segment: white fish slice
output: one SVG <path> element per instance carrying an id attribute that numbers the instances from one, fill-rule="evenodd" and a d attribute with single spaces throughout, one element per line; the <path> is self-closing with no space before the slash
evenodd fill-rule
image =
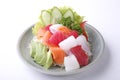
<path id="1" fill-rule="evenodd" d="M 86 39 L 84 35 L 81 35 L 77 37 L 76 40 L 78 45 L 81 45 L 83 50 L 86 51 L 89 56 L 93 55 L 92 54 L 90 50 L 89 44 Z"/>
<path id="2" fill-rule="evenodd" d="M 58 32 L 58 28 L 62 26 L 62 24 L 55 24 L 51 26 L 50 27 L 50 31 L 54 34 L 57 30 Z"/>
<path id="3" fill-rule="evenodd" d="M 68 51 L 73 47 L 77 46 L 77 44 L 76 40 L 74 36 L 71 36 L 66 39 L 62 41 L 58 44 L 62 50 L 63 49 L 66 53 Z"/>
<path id="4" fill-rule="evenodd" d="M 64 58 L 64 62 L 65 68 L 66 71 L 70 71 L 73 70 L 81 68 L 80 67 L 80 66 L 75 56 L 71 54 L 71 55 L 68 56 Z"/>

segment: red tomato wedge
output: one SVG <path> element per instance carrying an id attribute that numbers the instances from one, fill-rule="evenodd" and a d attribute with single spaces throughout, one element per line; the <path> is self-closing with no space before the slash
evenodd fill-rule
<path id="1" fill-rule="evenodd" d="M 81 66 L 84 66 L 88 64 L 89 62 L 89 57 L 81 47 L 82 46 L 77 46 L 70 49 L 70 51 L 74 54 L 78 61 Z"/>
<path id="2" fill-rule="evenodd" d="M 50 47 L 50 51 L 52 52 L 53 59 L 55 63 L 60 65 L 64 63 L 64 58 L 66 55 L 66 54 L 61 48 L 57 47 Z"/>

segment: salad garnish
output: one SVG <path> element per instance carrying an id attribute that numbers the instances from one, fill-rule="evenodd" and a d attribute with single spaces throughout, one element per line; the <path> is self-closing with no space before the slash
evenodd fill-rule
<path id="1" fill-rule="evenodd" d="M 88 39 L 89 35 L 88 37 L 86 30 L 85 29 L 85 21 L 83 21 L 83 19 L 84 17 L 79 15 L 72 9 L 68 7 L 63 7 L 59 8 L 57 7 L 53 7 L 53 8 L 46 10 L 42 10 L 40 15 L 39 20 L 34 26 L 32 29 L 32 32 L 34 36 L 30 43 L 30 54 L 34 61 L 35 62 L 40 65 L 44 67 L 45 69 L 49 69 L 53 66 L 58 66 L 65 69 L 67 71 L 78 69 L 89 64 L 90 60 L 90 56 L 92 55 L 89 44 Z"/>

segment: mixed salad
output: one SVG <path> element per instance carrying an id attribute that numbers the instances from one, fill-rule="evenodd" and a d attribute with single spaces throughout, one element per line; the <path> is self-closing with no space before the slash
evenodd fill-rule
<path id="1" fill-rule="evenodd" d="M 41 11 L 41 16 L 40 14 L 39 20 L 32 29 L 32 32 L 34 35 L 33 39 L 31 40 L 30 47 L 30 54 L 34 61 L 38 64 L 42 66 L 46 69 L 48 69 L 52 67 L 53 66 L 59 66 L 63 68 L 67 71 L 75 70 L 87 65 L 90 61 L 90 57 L 92 54 L 90 50 L 87 33 L 85 29 L 85 21 L 83 21 L 83 17 L 77 14 L 73 9 L 67 7 L 57 8 L 59 7 L 54 7 L 51 9 Z"/>

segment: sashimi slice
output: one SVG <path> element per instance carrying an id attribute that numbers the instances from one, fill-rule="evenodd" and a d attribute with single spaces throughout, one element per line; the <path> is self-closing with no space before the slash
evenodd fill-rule
<path id="1" fill-rule="evenodd" d="M 50 43 L 56 45 L 60 44 L 58 43 L 64 40 L 65 38 L 66 40 L 66 36 L 64 35 L 65 34 L 59 31 L 58 31 L 56 32 L 50 37 L 49 42 Z"/>
<path id="2" fill-rule="evenodd" d="M 44 35 L 46 32 L 45 28 L 40 28 L 37 33 L 37 39 L 39 39 L 44 36 Z"/>
<path id="3" fill-rule="evenodd" d="M 63 25 L 61 24 L 55 24 L 49 27 L 51 33 L 53 33 L 53 34 L 57 31 L 59 30 L 57 29 Z"/>
<path id="4" fill-rule="evenodd" d="M 64 52 L 68 55 L 68 56 L 72 54 L 73 53 L 69 50 Z"/>
<path id="5" fill-rule="evenodd" d="M 64 50 L 64 51 L 68 51 L 73 47 L 77 46 L 77 43 L 75 38 L 73 37 L 75 36 L 71 36 L 67 38 L 59 43 L 60 48 Z"/>
<path id="6" fill-rule="evenodd" d="M 50 47 L 50 51 L 52 52 L 53 59 L 56 64 L 61 65 L 64 63 L 64 58 L 66 55 L 66 54 L 61 48 L 57 47 Z"/>
<path id="7" fill-rule="evenodd" d="M 79 35 L 76 39 L 78 45 L 81 45 L 82 49 L 87 52 L 87 53 L 90 57 L 92 54 L 90 50 L 89 44 L 86 39 L 84 35 Z"/>
<path id="8" fill-rule="evenodd" d="M 76 38 L 79 36 L 78 32 L 74 30 L 73 29 L 69 35 L 69 36 L 73 36 L 72 35 Z"/>
<path id="9" fill-rule="evenodd" d="M 80 66 L 75 56 L 72 54 L 73 55 L 66 56 L 64 59 L 65 70 L 67 71 L 76 70 L 74 69 L 79 69 L 80 67 Z"/>
<path id="10" fill-rule="evenodd" d="M 62 26 L 57 29 L 65 34 L 68 35 L 71 33 L 71 30 L 65 26 Z"/>
<path id="11" fill-rule="evenodd" d="M 78 61 L 81 66 L 84 66 L 88 64 L 89 62 L 89 57 L 81 47 L 82 46 L 76 46 L 70 49 L 70 51 L 74 54 Z"/>
<path id="12" fill-rule="evenodd" d="M 42 38 L 42 43 L 46 45 L 49 45 L 48 41 L 49 39 L 52 35 L 49 31 L 46 31 L 43 37 Z"/>
<path id="13" fill-rule="evenodd" d="M 48 24 L 50 25 L 45 26 L 45 30 L 51 31 L 50 30 L 50 26 L 52 26 L 52 24 Z"/>

